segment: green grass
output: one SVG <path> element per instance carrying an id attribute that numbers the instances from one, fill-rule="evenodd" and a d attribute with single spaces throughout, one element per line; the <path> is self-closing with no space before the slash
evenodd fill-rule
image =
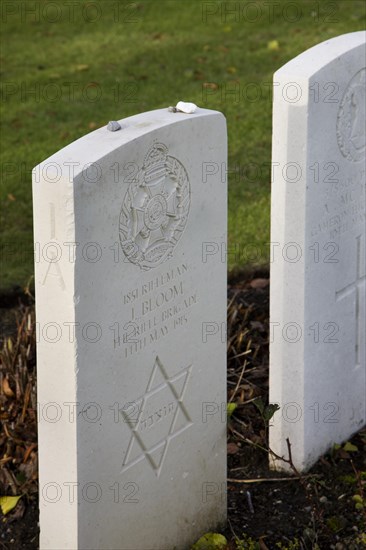
<path id="1" fill-rule="evenodd" d="M 256 263 L 266 264 L 269 259 L 268 247 L 270 214 L 271 83 L 273 72 L 290 59 L 312 46 L 331 37 L 362 29 L 365 24 L 365 8 L 362 0 L 343 0 L 324 2 L 276 0 L 271 24 L 269 2 L 257 0 L 255 9 L 252 2 L 147 1 L 132 2 L 109 0 L 66 3 L 62 0 L 53 0 L 48 7 L 46 0 L 3 0 L 2 5 L 2 145 L 1 164 L 2 186 L 2 239 L 1 246 L 3 263 L 1 288 L 17 284 L 24 285 L 33 273 L 32 244 L 31 168 L 69 143 L 112 119 L 118 119 L 140 112 L 172 105 L 181 99 L 194 102 L 203 107 L 221 110 L 227 118 L 229 145 L 229 169 L 238 169 L 229 176 L 229 269 Z M 279 49 L 268 49 L 268 43 L 277 39 Z M 235 85 L 240 97 L 228 93 Z M 298 7 L 298 21 L 292 21 L 295 17 L 294 4 Z M 204 83 L 213 83 L 208 89 Z"/>

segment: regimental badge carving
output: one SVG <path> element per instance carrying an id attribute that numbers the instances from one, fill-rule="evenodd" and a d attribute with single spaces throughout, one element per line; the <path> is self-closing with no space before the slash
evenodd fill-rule
<path id="1" fill-rule="evenodd" d="M 132 403 L 128 403 L 119 411 L 124 421 L 130 427 L 131 435 L 122 465 L 121 474 L 131 467 L 146 459 L 158 478 L 159 477 L 170 443 L 190 427 L 193 423 L 185 405 L 183 401 L 185 393 L 190 376 L 192 364 L 170 377 L 158 356 L 157 355 L 144 395 Z"/>
<path id="2" fill-rule="evenodd" d="M 187 172 L 179 160 L 169 155 L 167 146 L 161 143 L 155 143 L 147 153 L 142 167 L 138 172 L 133 182 L 131 182 L 124 198 L 119 220 L 119 236 L 121 248 L 129 261 L 137 265 L 145 271 L 156 267 L 171 257 L 174 249 L 186 226 L 190 205 L 190 184 Z"/>
<path id="3" fill-rule="evenodd" d="M 337 138 L 339 147 L 342 155 L 350 161 L 356 162 L 363 160 L 366 156 L 366 125 L 365 121 L 366 107 L 366 68 L 363 68 L 352 78 L 347 87 L 341 102 L 337 118 Z"/>

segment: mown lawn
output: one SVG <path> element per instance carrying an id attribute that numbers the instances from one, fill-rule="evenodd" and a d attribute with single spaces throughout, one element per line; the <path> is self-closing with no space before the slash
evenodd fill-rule
<path id="1" fill-rule="evenodd" d="M 179 100 L 192 101 L 203 107 L 220 110 L 227 116 L 229 144 L 229 269 L 255 264 L 266 264 L 269 260 L 268 248 L 270 216 L 271 83 L 273 72 L 290 59 L 313 45 L 336 35 L 363 29 L 365 25 L 365 5 L 363 0 L 313 1 L 260 1 L 224 2 L 184 0 L 144 0 L 136 2 L 116 0 L 3 0 L 1 5 L 2 37 L 1 57 L 2 67 L 1 168 L 2 228 L 1 247 L 3 264 L 1 288 L 16 284 L 25 285 L 33 273 L 32 234 L 31 168 L 72 141 L 113 119 L 118 119 L 140 112 L 173 105 Z"/>

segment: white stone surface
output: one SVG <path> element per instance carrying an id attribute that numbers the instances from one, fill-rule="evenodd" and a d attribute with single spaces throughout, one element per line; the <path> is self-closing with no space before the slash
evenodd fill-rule
<path id="1" fill-rule="evenodd" d="M 307 469 L 334 444 L 345 440 L 365 424 L 365 159 L 366 148 L 365 127 L 365 85 L 366 79 L 365 32 L 357 32 L 338 37 L 322 43 L 301 54 L 277 71 L 274 76 L 272 226 L 271 300 L 270 401 L 279 403 L 281 410 L 275 414 L 270 432 L 270 446 L 278 455 L 288 457 L 286 438 L 291 442 L 294 465 L 301 470 Z M 286 464 L 276 460 L 272 467 L 286 470 Z"/>
<path id="2" fill-rule="evenodd" d="M 39 416 L 40 506 L 41 549 L 186 549 L 202 534 L 217 527 L 226 517 L 226 344 L 221 330 L 226 320 L 226 266 L 219 254 L 202 255 L 207 243 L 222 243 L 226 237 L 226 185 L 218 168 L 227 160 L 225 119 L 221 113 L 198 108 L 194 114 L 173 113 L 163 109 L 120 120 L 121 130 L 109 131 L 105 126 L 69 145 L 36 167 L 33 176 L 34 232 L 36 255 L 36 308 L 39 336 L 37 355 Z"/>
<path id="3" fill-rule="evenodd" d="M 187 102 L 179 101 L 176 106 L 176 108 L 177 110 L 185 113 L 190 114 L 194 113 L 197 109 L 197 105 L 196 104 Z"/>

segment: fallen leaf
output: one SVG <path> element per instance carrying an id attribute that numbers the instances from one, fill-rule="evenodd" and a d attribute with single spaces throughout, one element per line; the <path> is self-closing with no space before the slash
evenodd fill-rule
<path id="1" fill-rule="evenodd" d="M 164 37 L 165 36 L 161 33 L 155 33 L 152 37 L 153 40 L 157 40 L 161 41 Z"/>
<path id="2" fill-rule="evenodd" d="M 250 286 L 255 289 L 261 289 L 267 287 L 269 284 L 269 279 L 259 278 L 255 279 L 254 279 L 250 282 Z"/>
<path id="3" fill-rule="evenodd" d="M 90 122 L 88 125 L 89 129 L 95 129 L 97 126 L 98 125 L 94 122 Z"/>
<path id="4" fill-rule="evenodd" d="M 16 199 L 13 194 L 9 193 L 7 196 L 10 201 L 15 201 Z"/>
<path id="5" fill-rule="evenodd" d="M 227 539 L 223 535 L 216 533 L 206 533 L 193 545 L 191 550 L 224 550 L 227 546 Z"/>
<path id="6" fill-rule="evenodd" d="M 228 403 L 227 406 L 227 414 L 228 418 L 230 418 L 237 407 L 236 403 Z"/>
<path id="7" fill-rule="evenodd" d="M 13 509 L 14 509 L 18 502 L 21 497 L 21 495 L 19 496 L 4 496 L 0 497 L 0 506 L 3 513 L 5 515 L 11 511 Z"/>
<path id="8" fill-rule="evenodd" d="M 356 446 L 349 442 L 346 442 L 343 447 L 343 450 L 347 452 L 357 452 L 358 450 L 357 446 Z"/>
<path id="9" fill-rule="evenodd" d="M 4 377 L 3 380 L 2 385 L 4 393 L 7 397 L 13 397 L 14 395 L 14 393 L 11 388 L 9 384 L 8 379 Z"/>
<path id="10" fill-rule="evenodd" d="M 83 71 L 85 71 L 89 69 L 89 65 L 85 64 L 78 64 L 75 69 L 80 72 Z"/>
<path id="11" fill-rule="evenodd" d="M 240 450 L 236 443 L 235 443 L 232 442 L 227 444 L 227 453 L 228 455 L 232 455 L 236 454 Z"/>
<path id="12" fill-rule="evenodd" d="M 279 44 L 277 40 L 273 40 L 268 42 L 267 47 L 269 50 L 274 51 L 279 50 Z"/>
<path id="13" fill-rule="evenodd" d="M 203 84 L 203 88 L 211 89 L 215 90 L 218 89 L 219 85 L 213 82 L 204 82 Z"/>
<path id="14" fill-rule="evenodd" d="M 232 66 L 231 66 L 226 69 L 228 73 L 233 74 L 235 74 L 237 71 L 236 67 Z"/>

